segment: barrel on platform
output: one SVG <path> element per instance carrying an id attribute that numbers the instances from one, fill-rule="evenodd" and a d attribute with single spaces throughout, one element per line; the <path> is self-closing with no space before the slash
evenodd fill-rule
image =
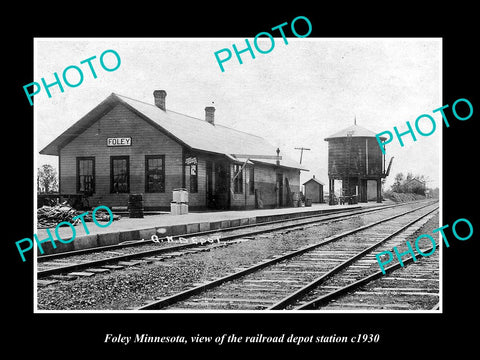
<path id="1" fill-rule="evenodd" d="M 144 212 L 143 199 L 142 194 L 131 194 L 130 193 L 128 202 L 129 216 L 131 218 L 143 218 L 144 216 Z"/>

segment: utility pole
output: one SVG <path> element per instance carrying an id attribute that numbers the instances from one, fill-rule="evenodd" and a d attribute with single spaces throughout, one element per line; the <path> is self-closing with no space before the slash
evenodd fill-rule
<path id="1" fill-rule="evenodd" d="M 300 164 L 302 164 L 303 152 L 305 150 L 311 150 L 310 148 L 298 147 L 297 147 L 294 149 L 301 150 L 300 160 Z"/>

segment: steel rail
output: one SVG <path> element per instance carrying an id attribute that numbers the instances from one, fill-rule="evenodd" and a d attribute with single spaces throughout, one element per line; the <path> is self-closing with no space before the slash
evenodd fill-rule
<path id="1" fill-rule="evenodd" d="M 306 222 L 298 224 L 294 224 L 290 226 L 286 225 L 286 228 L 294 226 L 308 225 L 308 224 L 317 222 L 335 220 L 341 218 L 372 212 L 379 211 L 390 208 L 403 206 L 413 203 L 409 202 L 407 203 L 397 204 L 385 206 L 377 206 L 370 208 L 357 211 L 355 209 L 342 209 L 333 211 L 323 214 L 319 214 L 302 216 L 286 219 L 282 219 L 252 224 L 248 224 L 220 229 L 215 229 L 173 236 L 172 239 L 177 239 L 183 237 L 205 236 L 213 233 L 233 231 L 253 227 L 273 225 L 278 223 L 315 218 L 322 218 L 310 222 Z M 141 246 L 147 244 L 154 243 L 151 239 L 149 240 L 130 240 L 119 244 L 102 246 L 98 247 L 71 251 L 45 255 L 41 255 L 37 256 L 37 262 L 43 262 L 66 257 L 81 255 L 97 252 L 114 250 L 127 247 Z M 172 251 L 184 249 L 184 246 L 180 245 L 171 248 Z M 167 240 L 166 236 L 158 239 L 162 241 Z"/>
<path id="2" fill-rule="evenodd" d="M 368 276 L 354 282 L 341 288 L 319 297 L 295 308 L 295 310 L 304 310 L 315 309 L 330 302 L 331 300 L 336 299 L 342 295 L 355 290 L 360 287 L 389 273 L 402 267 L 400 262 L 385 269 L 385 274 L 381 271 L 378 271 Z M 404 265 L 409 264 L 414 261 L 412 256 L 402 261 Z M 433 246 L 423 251 L 427 253 L 433 250 Z"/>
<path id="3" fill-rule="evenodd" d="M 243 225 L 224 228 L 207 230 L 199 232 L 171 236 L 174 240 L 183 237 L 205 236 L 213 233 L 224 232 L 239 230 L 246 228 L 261 226 L 266 226 L 289 221 L 308 219 L 316 217 L 325 217 L 334 214 L 341 213 L 341 215 L 327 219 L 321 219 L 322 221 L 340 218 L 344 215 L 352 215 L 364 212 L 356 212 L 353 213 L 355 209 L 344 209 L 340 210 L 336 210 L 328 213 L 303 216 L 294 218 L 274 220 L 274 221 Z M 114 250 L 129 247 L 141 246 L 145 244 L 153 243 L 153 240 L 149 239 L 150 240 L 129 240 L 118 244 L 102 246 L 93 248 L 84 249 L 65 252 L 38 256 L 36 260 L 41 262 L 48 261 L 53 259 L 86 254 L 96 252 Z M 363 211 L 365 212 L 369 212 L 381 210 L 381 206 Z M 158 241 L 166 241 L 168 237 L 160 237 Z M 183 249 L 182 245 L 177 247 L 173 247 L 173 249 Z"/>
<path id="4" fill-rule="evenodd" d="M 329 237 L 318 243 L 307 246 L 284 255 L 280 255 L 272 259 L 266 260 L 250 267 L 214 280 L 183 291 L 181 292 L 150 303 L 136 309 L 139 310 L 160 309 L 198 294 L 227 282 L 247 275 L 279 262 L 292 258 L 347 236 L 375 226 L 380 224 L 408 214 L 422 209 L 433 204 L 429 204 L 377 221 L 362 226 L 355 229 L 349 230 Z"/>
<path id="5" fill-rule="evenodd" d="M 341 263 L 326 273 L 310 282 L 310 283 L 284 298 L 275 304 L 268 308 L 268 310 L 280 310 L 291 304 L 331 277 L 347 267 L 355 261 L 365 255 L 408 228 L 425 217 L 438 210 L 438 207 L 431 211 L 413 220 L 401 228 L 395 231 L 374 244 Z"/>
<path id="6" fill-rule="evenodd" d="M 52 275 L 81 270 L 94 267 L 98 267 L 122 261 L 151 256 L 188 249 L 188 248 L 202 246 L 206 246 L 209 244 L 190 243 L 184 244 L 156 249 L 137 252 L 132 254 L 125 254 L 76 264 L 66 265 L 44 270 L 37 271 L 37 278 L 39 279 L 47 277 Z M 230 235 L 222 238 L 222 241 L 226 242 L 243 237 L 257 235 L 269 232 L 273 232 L 285 229 L 292 228 L 318 222 L 327 221 L 331 221 L 333 218 L 312 220 L 305 222 L 285 225 L 268 229 L 255 230 L 247 233 Z M 335 216 L 335 219 L 359 215 L 349 213 L 347 215 L 343 214 Z M 419 209 L 431 205 L 430 203 L 416 209 Z M 376 210 L 381 210 L 385 208 L 381 208 Z"/>

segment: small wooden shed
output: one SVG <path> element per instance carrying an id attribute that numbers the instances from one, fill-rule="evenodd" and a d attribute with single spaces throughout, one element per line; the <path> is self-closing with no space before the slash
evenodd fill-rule
<path id="1" fill-rule="evenodd" d="M 314 203 L 324 203 L 324 193 L 323 191 L 324 183 L 315 178 L 314 174 L 313 177 L 304 183 L 305 198 L 311 200 L 313 204 Z"/>

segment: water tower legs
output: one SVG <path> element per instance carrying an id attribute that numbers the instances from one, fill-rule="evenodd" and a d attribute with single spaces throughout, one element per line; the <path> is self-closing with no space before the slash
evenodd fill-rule
<path id="1" fill-rule="evenodd" d="M 379 179 L 381 178 L 377 179 L 377 203 L 381 203 L 382 202 L 381 185 L 381 179 Z"/>

